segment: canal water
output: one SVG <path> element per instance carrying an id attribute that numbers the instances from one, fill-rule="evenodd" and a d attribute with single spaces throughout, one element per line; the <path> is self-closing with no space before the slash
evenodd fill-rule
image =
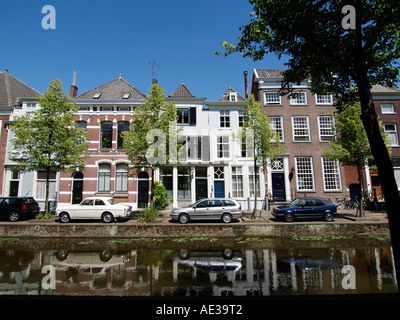
<path id="1" fill-rule="evenodd" d="M 115 296 L 204 296 L 249 296 L 371 294 L 398 293 L 390 239 L 383 237 L 344 238 L 340 237 L 259 238 L 221 239 L 205 237 L 201 238 L 182 238 L 160 239 L 155 238 L 127 239 L 54 239 L 44 240 L 22 239 L 0 239 L 0 295 Z"/>

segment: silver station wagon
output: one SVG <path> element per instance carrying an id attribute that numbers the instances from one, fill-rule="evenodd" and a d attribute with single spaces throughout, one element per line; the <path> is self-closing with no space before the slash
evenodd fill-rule
<path id="1" fill-rule="evenodd" d="M 233 220 L 242 217 L 241 205 L 235 200 L 231 199 L 202 199 L 186 207 L 172 209 L 171 216 L 172 220 L 177 220 L 183 224 L 195 220 L 220 220 L 226 223 L 229 223 Z"/>

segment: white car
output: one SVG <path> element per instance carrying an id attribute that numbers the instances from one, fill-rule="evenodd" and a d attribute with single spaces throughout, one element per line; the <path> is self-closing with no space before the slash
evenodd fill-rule
<path id="1" fill-rule="evenodd" d="M 56 212 L 56 216 L 59 217 L 60 221 L 64 223 L 68 222 L 72 219 L 101 219 L 103 222 L 108 223 L 114 221 L 119 218 L 125 218 L 131 215 L 132 211 L 132 207 L 128 205 L 118 203 L 116 200 L 110 197 L 88 197 L 79 204 L 75 204 L 62 206 L 57 208 Z"/>

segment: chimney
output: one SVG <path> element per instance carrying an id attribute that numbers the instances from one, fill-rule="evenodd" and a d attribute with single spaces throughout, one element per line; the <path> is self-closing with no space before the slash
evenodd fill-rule
<path id="1" fill-rule="evenodd" d="M 73 98 L 77 96 L 77 92 L 78 88 L 76 86 L 76 71 L 74 71 L 73 74 L 73 82 L 70 88 L 70 98 Z"/>
<path id="2" fill-rule="evenodd" d="M 247 100 L 248 96 L 248 82 L 247 78 L 248 72 L 246 71 L 242 72 L 244 73 L 245 89 L 245 97 Z"/>

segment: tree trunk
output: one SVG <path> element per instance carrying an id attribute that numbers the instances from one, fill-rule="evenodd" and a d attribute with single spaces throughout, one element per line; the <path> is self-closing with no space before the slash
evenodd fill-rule
<path id="1" fill-rule="evenodd" d="M 45 194 L 45 215 L 47 216 L 49 213 L 49 181 L 50 171 L 50 167 L 47 167 L 46 170 L 46 177 Z"/>
<path id="2" fill-rule="evenodd" d="M 357 167 L 359 180 L 360 186 L 359 201 L 359 205 L 358 212 L 357 211 L 356 215 L 357 217 L 357 214 L 358 213 L 361 218 L 362 217 L 364 216 L 363 208 L 364 190 L 363 179 L 361 170 L 362 170 L 361 166 L 358 165 Z"/>
<path id="3" fill-rule="evenodd" d="M 399 210 L 400 198 L 397 185 L 395 180 L 393 166 L 383 138 L 380 129 L 374 104 L 370 90 L 369 82 L 365 82 L 363 83 L 358 83 L 358 87 L 360 96 L 361 108 L 361 118 L 370 144 L 371 150 L 377 166 L 380 184 L 381 184 L 387 210 L 391 239 L 393 249 L 396 271 L 397 281 L 400 281 L 400 231 L 400 214 Z"/>
<path id="4" fill-rule="evenodd" d="M 400 231 L 400 216 L 398 207 L 400 203 L 400 197 L 394 175 L 392 163 L 380 129 L 374 103 L 372 97 L 370 79 L 367 71 L 364 57 L 362 33 L 362 20 L 357 17 L 356 22 L 354 49 L 353 55 L 355 58 L 353 62 L 354 68 L 353 78 L 357 85 L 361 107 L 361 117 L 368 139 L 373 157 L 377 166 L 378 174 L 385 200 L 386 205 L 392 245 L 396 272 L 397 281 L 400 281 Z M 357 1 L 357 10 L 361 10 L 362 6 L 361 1 Z"/>

